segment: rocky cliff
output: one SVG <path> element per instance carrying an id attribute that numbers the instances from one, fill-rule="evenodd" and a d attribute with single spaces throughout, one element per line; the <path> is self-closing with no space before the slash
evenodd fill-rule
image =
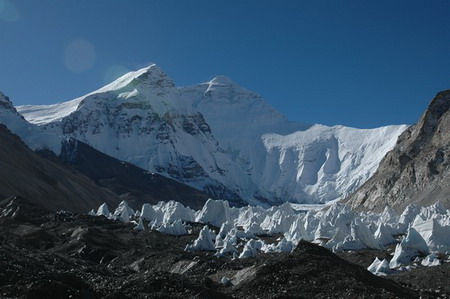
<path id="1" fill-rule="evenodd" d="M 352 207 L 360 209 L 381 210 L 387 205 L 401 211 L 410 203 L 428 205 L 440 200 L 448 209 L 450 206 L 450 96 L 450 89 L 437 94 L 419 121 L 401 134 L 394 149 L 387 154 L 381 162 L 377 171 L 367 182 L 346 200 Z"/>

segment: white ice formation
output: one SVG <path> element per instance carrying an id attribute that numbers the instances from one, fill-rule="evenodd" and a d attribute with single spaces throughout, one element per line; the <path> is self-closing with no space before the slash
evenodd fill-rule
<path id="1" fill-rule="evenodd" d="M 248 241 L 247 241 L 240 255 L 239 254 L 239 258 L 246 258 L 255 257 L 257 254 L 256 241 L 252 239 Z"/>
<path id="2" fill-rule="evenodd" d="M 229 256 L 236 255 L 240 258 L 253 257 L 262 252 L 292 252 L 301 239 L 319 244 L 335 252 L 368 248 L 382 250 L 396 244 L 395 251 L 390 261 L 376 259 L 368 270 L 378 275 L 386 275 L 397 269 L 403 269 L 407 266 L 417 262 L 425 267 L 439 265 L 445 257 L 450 254 L 450 211 L 438 203 L 429 207 L 408 206 L 401 215 L 388 207 L 380 214 L 369 212 L 359 212 L 352 210 L 344 204 L 336 203 L 320 210 L 298 211 L 291 208 L 297 206 L 286 203 L 280 206 L 267 209 L 251 206 L 238 208 L 229 206 L 228 202 L 209 199 L 201 210 L 195 211 L 177 202 L 161 202 L 156 205 L 144 204 L 135 221 L 148 223 L 151 228 L 167 234 L 176 235 L 187 235 L 186 223 L 196 222 L 204 225 L 197 239 L 186 247 L 186 251 L 215 251 L 217 256 Z M 104 203 L 98 210 L 96 214 L 123 221 L 132 219 L 134 214 L 126 202 L 122 202 L 112 215 Z M 270 244 L 264 242 L 259 236 L 282 234 L 278 241 Z M 218 228 L 217 236 L 207 225 Z"/>
<path id="3" fill-rule="evenodd" d="M 206 224 L 200 232 L 199 237 L 195 240 L 193 244 L 189 244 L 187 245 L 185 250 L 188 251 L 216 251 L 216 249 L 213 242 L 213 234 Z"/>
<path id="4" fill-rule="evenodd" d="M 120 220 L 124 222 L 129 222 L 131 217 L 134 215 L 134 211 L 131 209 L 126 201 L 122 201 L 116 209 L 113 215 L 116 218 L 114 219 Z"/>
<path id="5" fill-rule="evenodd" d="M 159 227 L 155 229 L 163 233 L 176 236 L 185 235 L 187 234 L 187 231 L 180 218 L 171 223 L 164 222 L 160 227 Z"/>
<path id="6" fill-rule="evenodd" d="M 143 223 L 142 218 L 139 218 L 139 221 L 135 227 L 135 230 L 145 230 L 144 224 Z"/>
<path id="7" fill-rule="evenodd" d="M 366 269 L 376 275 L 381 276 L 385 276 L 390 273 L 392 272 L 392 271 L 389 266 L 389 262 L 386 259 L 380 260 L 377 258 L 374 259 L 373 263 Z"/>
<path id="8" fill-rule="evenodd" d="M 96 215 L 99 216 L 103 216 L 110 217 L 111 214 L 108 207 L 106 203 L 103 203 L 98 209 Z"/>
<path id="9" fill-rule="evenodd" d="M 435 253 L 431 253 L 431 254 L 426 257 L 426 258 L 421 261 L 421 265 L 426 266 L 437 266 L 441 264 L 441 261 L 440 261 Z"/>

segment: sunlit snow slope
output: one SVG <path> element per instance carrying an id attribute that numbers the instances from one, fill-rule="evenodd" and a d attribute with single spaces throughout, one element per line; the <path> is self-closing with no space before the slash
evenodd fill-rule
<path id="1" fill-rule="evenodd" d="M 285 201 L 302 202 L 322 202 L 332 200 L 347 194 L 367 180 L 374 172 L 383 156 L 395 145 L 398 136 L 407 126 L 391 126 L 369 130 L 363 130 L 339 126 L 333 127 L 292 123 L 266 103 L 260 96 L 239 86 L 228 78 L 221 76 L 202 84 L 179 88 L 156 64 L 127 74 L 112 83 L 87 95 L 65 103 L 43 106 L 17 106 L 26 119 L 50 133 L 68 135 L 85 142 L 113 157 L 130 162 L 149 170 L 171 177 L 222 198 L 232 200 L 243 199 L 250 203 L 266 203 L 273 204 Z"/>

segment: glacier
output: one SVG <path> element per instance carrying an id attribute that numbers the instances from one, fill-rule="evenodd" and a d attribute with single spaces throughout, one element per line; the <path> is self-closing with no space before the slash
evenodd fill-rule
<path id="1" fill-rule="evenodd" d="M 175 201 L 161 202 L 154 206 L 143 204 L 141 211 L 133 214 L 127 203 L 123 200 L 112 214 L 105 204 L 99 207 L 97 214 L 90 213 L 94 216 L 102 216 L 119 221 L 126 222 L 134 221 L 138 229 L 144 229 L 147 225 L 150 229 L 173 235 L 195 234 L 192 229 L 193 225 L 201 226 L 196 239 L 185 247 L 185 251 L 212 251 L 217 257 L 230 256 L 237 258 L 251 258 L 261 253 L 282 252 L 291 253 L 302 240 L 318 244 L 335 252 L 350 251 L 370 248 L 377 250 L 382 254 L 384 250 L 389 250 L 390 245 L 397 244 L 390 261 L 376 258 L 367 269 L 373 273 L 381 276 L 405 270 L 412 266 L 436 266 L 446 261 L 450 253 L 450 210 L 446 209 L 439 203 L 425 207 L 411 205 L 400 215 L 388 206 L 382 213 L 353 211 L 347 204 L 335 203 L 318 210 L 300 211 L 294 209 L 295 205 L 287 203 L 267 209 L 251 206 L 239 207 L 231 207 L 227 201 L 209 199 L 201 210 L 195 211 Z M 266 236 L 278 236 L 276 241 L 267 240 Z M 379 238 L 381 227 L 384 237 Z"/>
<path id="2" fill-rule="evenodd" d="M 207 192 L 213 197 L 227 200 L 268 206 L 284 202 L 305 203 L 322 203 L 345 197 L 366 181 L 375 171 L 382 158 L 396 144 L 397 138 L 408 126 L 404 125 L 389 126 L 373 129 L 359 129 L 341 126 L 310 125 L 291 122 L 273 108 L 259 95 L 240 86 L 227 77 L 219 76 L 208 82 L 180 88 L 155 64 L 126 74 L 110 84 L 77 99 L 52 105 L 28 105 L 15 107 L 26 119 L 47 134 L 76 138 L 111 156 L 134 164 L 147 170 L 167 176 Z"/>

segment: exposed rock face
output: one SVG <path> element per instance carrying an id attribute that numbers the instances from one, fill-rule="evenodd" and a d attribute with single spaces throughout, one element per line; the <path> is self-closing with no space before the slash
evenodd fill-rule
<path id="1" fill-rule="evenodd" d="M 387 205 L 401 211 L 409 204 L 429 205 L 439 200 L 446 208 L 450 207 L 450 112 L 450 89 L 437 94 L 417 124 L 410 127 L 400 136 L 394 149 L 388 153 L 382 161 L 373 177 L 347 199 L 348 203 L 353 207 L 358 209 L 381 210 Z"/>
<path id="2" fill-rule="evenodd" d="M 120 161 L 101 152 L 80 141 L 70 138 L 63 142 L 61 153 L 59 157 L 62 161 L 70 165 L 90 178 L 99 185 L 109 189 L 127 201 L 135 208 L 139 208 L 145 203 L 157 204 L 160 201 L 166 201 L 175 200 L 194 209 L 201 209 L 208 198 L 208 196 L 196 189 L 169 178 L 142 169 L 130 163 Z"/>
<path id="3" fill-rule="evenodd" d="M 31 150 L 22 142 L 20 138 L 13 134 L 2 124 L 0 124 L 0 200 L 10 196 L 22 196 L 28 198 L 37 204 L 47 209 L 54 211 L 64 209 L 68 209 L 74 211 L 85 212 L 95 207 L 104 202 L 115 205 L 121 201 L 117 195 L 105 189 L 101 188 L 88 178 L 80 173 L 66 166 L 57 164 L 41 157 Z"/>

